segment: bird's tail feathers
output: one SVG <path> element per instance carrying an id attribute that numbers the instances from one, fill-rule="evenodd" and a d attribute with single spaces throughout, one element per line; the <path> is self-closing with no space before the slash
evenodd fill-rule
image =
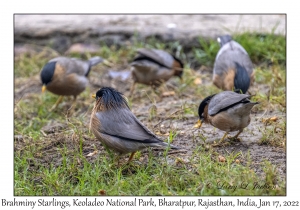
<path id="1" fill-rule="evenodd" d="M 96 56 L 89 59 L 90 66 L 93 66 L 98 64 L 99 63 L 103 62 L 105 60 L 103 58 L 99 56 Z"/>
<path id="2" fill-rule="evenodd" d="M 246 71 L 245 67 L 236 62 L 236 74 L 234 80 L 234 91 L 238 93 L 242 93 L 244 94 L 248 91 L 250 84 L 250 78 L 247 71 Z"/>

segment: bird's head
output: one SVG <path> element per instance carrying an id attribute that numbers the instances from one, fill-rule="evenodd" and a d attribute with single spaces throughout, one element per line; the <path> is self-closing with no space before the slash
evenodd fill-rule
<path id="1" fill-rule="evenodd" d="M 232 37 L 229 35 L 225 35 L 218 37 L 217 40 L 220 46 L 220 47 L 224 46 L 224 45 L 232 40 Z"/>
<path id="2" fill-rule="evenodd" d="M 97 91 L 95 95 L 91 96 L 96 99 L 96 105 L 99 106 L 100 109 L 117 109 L 123 107 L 125 107 L 129 108 L 127 101 L 124 95 L 111 87 L 103 87 Z"/>
<path id="3" fill-rule="evenodd" d="M 46 89 L 46 85 L 51 82 L 54 74 L 56 63 L 57 62 L 50 62 L 46 64 L 43 68 L 40 75 L 41 77 L 42 85 L 43 83 L 42 91 L 43 93 Z"/>
<path id="4" fill-rule="evenodd" d="M 199 128 L 200 128 L 202 124 L 206 119 L 207 115 L 207 111 L 204 111 L 208 109 L 206 108 L 208 105 L 213 96 L 215 96 L 215 94 L 214 94 L 212 95 L 211 95 L 202 100 L 202 101 L 199 106 L 198 111 L 199 119 L 198 124 L 199 122 Z"/>

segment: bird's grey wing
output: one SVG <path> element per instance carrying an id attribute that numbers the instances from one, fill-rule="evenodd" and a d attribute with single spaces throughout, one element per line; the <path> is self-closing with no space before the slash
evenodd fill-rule
<path id="1" fill-rule="evenodd" d="M 83 61 L 79 59 L 75 58 L 61 57 L 56 57 L 48 62 L 55 61 L 64 68 L 65 68 L 66 72 L 66 74 L 70 74 L 74 73 L 78 75 L 82 75 L 83 76 L 87 74 L 89 70 L 89 62 L 87 61 Z"/>
<path id="2" fill-rule="evenodd" d="M 243 94 L 239 94 L 232 91 L 223 91 L 214 96 L 210 101 L 208 107 L 208 114 L 212 116 L 229 107 L 247 98 L 249 98 L 249 95 Z"/>
<path id="3" fill-rule="evenodd" d="M 228 68 L 234 68 L 236 67 L 235 63 L 239 63 L 241 66 L 245 67 L 249 75 L 251 75 L 253 71 L 253 65 L 249 56 L 245 49 L 238 43 L 234 41 L 230 41 L 222 47 L 221 48 L 218 53 L 215 60 L 214 69 L 214 73 L 219 74 L 219 75 L 228 70 Z"/>
<path id="4" fill-rule="evenodd" d="M 93 66 L 98 64 L 99 63 L 103 62 L 105 60 L 101 57 L 99 56 L 95 56 L 91 58 L 90 58 L 88 62 L 89 62 L 90 66 Z"/>
<path id="5" fill-rule="evenodd" d="M 168 68 L 172 68 L 174 60 L 173 56 L 169 54 L 169 53 L 162 50 L 155 49 L 151 49 L 141 48 L 142 49 L 138 49 L 137 52 L 142 55 L 150 58 L 154 60 L 160 64 Z"/>
<path id="6" fill-rule="evenodd" d="M 128 108 L 120 108 L 113 110 L 113 109 L 102 112 L 97 112 L 96 115 L 99 120 L 101 125 L 99 129 L 100 132 L 109 135 L 114 136 L 120 138 L 124 140 L 133 141 L 138 141 L 142 143 L 156 143 L 163 142 L 141 123 Z"/>

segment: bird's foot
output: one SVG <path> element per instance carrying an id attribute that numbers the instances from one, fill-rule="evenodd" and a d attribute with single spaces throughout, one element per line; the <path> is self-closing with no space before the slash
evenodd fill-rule
<path id="1" fill-rule="evenodd" d="M 215 141 L 214 144 L 212 146 L 219 146 L 222 145 L 223 147 L 224 143 L 227 143 L 227 142 L 224 142 L 225 139 L 227 137 L 228 134 L 228 132 L 226 132 L 219 142 L 216 143 Z M 223 144 L 221 144 L 222 142 Z M 223 142 L 224 142 L 224 143 Z"/>
<path id="2" fill-rule="evenodd" d="M 57 107 L 61 102 L 63 98 L 63 96 L 60 96 L 56 102 L 49 111 L 51 112 L 57 108 Z"/>
<path id="3" fill-rule="evenodd" d="M 234 136 L 232 137 L 228 136 L 227 138 L 231 141 L 236 141 L 240 142 L 242 140 L 238 137 Z"/>
<path id="4" fill-rule="evenodd" d="M 230 142 L 226 142 L 222 141 L 221 143 L 221 141 L 217 142 L 213 141 L 215 142 L 210 146 L 215 147 L 227 146 L 230 145 Z"/>

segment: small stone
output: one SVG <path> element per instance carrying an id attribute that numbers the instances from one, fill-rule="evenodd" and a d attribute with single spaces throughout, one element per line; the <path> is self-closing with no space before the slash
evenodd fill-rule
<path id="1" fill-rule="evenodd" d="M 224 157 L 220 155 L 218 157 L 219 162 L 225 162 L 226 161 L 225 157 Z"/>
<path id="2" fill-rule="evenodd" d="M 21 135 L 14 135 L 14 140 L 18 141 L 22 141 L 23 140 L 23 136 Z"/>

